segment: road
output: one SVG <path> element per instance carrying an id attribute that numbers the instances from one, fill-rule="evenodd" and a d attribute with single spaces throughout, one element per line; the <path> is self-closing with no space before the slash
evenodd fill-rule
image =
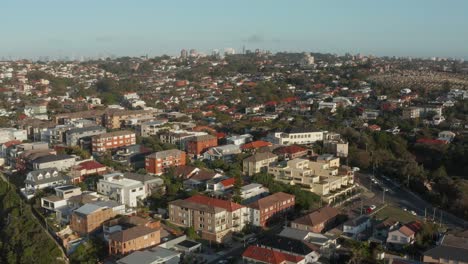
<path id="1" fill-rule="evenodd" d="M 412 192 L 401 186 L 389 180 L 387 180 L 381 177 L 377 177 L 379 184 L 377 185 L 370 180 L 372 176 L 368 174 L 356 173 L 356 182 L 373 192 L 376 195 L 368 201 L 365 202 L 374 202 L 377 204 L 382 204 L 384 198 L 383 189 L 388 189 L 385 193 L 385 202 L 403 208 L 415 211 L 419 216 L 424 217 L 425 215 L 432 218 L 434 215 L 437 222 L 441 222 L 451 229 L 466 229 L 468 226 L 468 222 L 447 212 L 435 207 Z"/>

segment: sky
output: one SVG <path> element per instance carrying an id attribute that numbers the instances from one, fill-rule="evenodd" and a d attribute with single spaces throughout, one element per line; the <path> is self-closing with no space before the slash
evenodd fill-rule
<path id="1" fill-rule="evenodd" d="M 318 52 L 343 54 L 347 52 L 381 56 L 442 57 L 468 58 L 468 0 L 234 0 L 81 0 L 77 1 L 57 0 L 0 0 L 0 58 L 36 58 L 40 56 L 62 57 L 99 56 L 111 55 L 122 56 L 160 55 L 164 54 L 178 55 L 181 49 L 195 49 L 208 53 L 215 49 L 233 48 L 240 53 L 242 48 L 297 52 Z"/>

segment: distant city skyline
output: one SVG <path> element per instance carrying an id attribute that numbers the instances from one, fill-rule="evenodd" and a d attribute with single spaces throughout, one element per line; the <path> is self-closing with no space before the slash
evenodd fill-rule
<path id="1" fill-rule="evenodd" d="M 209 54 L 214 49 L 234 48 L 240 54 L 243 46 L 251 50 L 259 49 L 273 51 L 336 53 L 371 54 L 378 56 L 468 58 L 468 17 L 465 13 L 468 8 L 468 1 L 456 0 L 441 1 L 433 0 L 363 0 L 349 1 L 345 0 L 283 1 L 267 0 L 222 2 L 211 0 L 194 1 L 104 0 L 96 1 L 86 0 L 74 2 L 54 0 L 35 1 L 25 0 L 2 2 L 0 58 L 14 58 L 67 57 L 71 58 L 108 56 L 179 55 L 181 49 L 195 49 Z"/>

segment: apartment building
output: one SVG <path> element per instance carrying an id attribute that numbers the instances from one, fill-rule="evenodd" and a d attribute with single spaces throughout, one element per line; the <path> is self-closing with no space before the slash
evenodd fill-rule
<path id="1" fill-rule="evenodd" d="M 47 142 L 53 145 L 61 144 L 65 141 L 65 137 L 64 136 L 66 131 L 74 127 L 70 124 L 66 124 L 68 125 L 58 125 L 54 127 L 45 129 L 40 135 L 41 137 L 41 141 L 43 142 Z"/>
<path id="2" fill-rule="evenodd" d="M 415 119 L 420 117 L 420 108 L 416 107 L 407 107 L 409 108 L 404 108 L 402 111 L 402 117 L 405 119 Z"/>
<path id="3" fill-rule="evenodd" d="M 88 203 L 82 206 L 73 212 L 71 219 L 70 228 L 81 235 L 86 235 L 90 233 L 94 232 L 101 228 L 101 225 L 106 221 L 114 217 L 119 214 L 124 214 L 125 210 L 125 205 L 122 205 L 114 201 L 98 201 L 96 202 Z"/>
<path id="4" fill-rule="evenodd" d="M 85 119 L 94 121 L 98 125 L 102 123 L 102 119 L 105 112 L 105 110 L 91 110 L 87 111 L 84 111 L 68 113 L 58 114 L 53 117 L 53 121 L 57 124 L 68 124 L 76 120 Z"/>
<path id="5" fill-rule="evenodd" d="M 27 131 L 25 130 L 13 128 L 0 128 L 0 144 L 13 140 L 21 140 L 19 141 L 27 140 Z"/>
<path id="6" fill-rule="evenodd" d="M 339 196 L 349 193 L 355 188 L 354 183 L 354 172 L 348 166 L 340 166 L 340 160 L 332 155 L 320 155 L 315 162 L 305 159 L 296 159 L 274 165 L 270 165 L 268 168 L 268 173 L 273 175 L 275 180 L 292 185 L 298 185 L 303 189 L 318 194 L 328 203 L 332 202 Z"/>
<path id="7" fill-rule="evenodd" d="M 68 210 L 67 204 L 69 198 L 76 196 L 78 196 L 82 194 L 80 187 L 69 185 L 59 186 L 54 188 L 55 191 L 55 195 L 51 195 L 46 197 L 41 197 L 41 207 L 47 210 L 54 212 L 56 215 L 56 220 L 60 223 L 68 223 L 68 219 L 66 219 L 66 214 Z"/>
<path id="8" fill-rule="evenodd" d="M 224 200 L 198 195 L 182 200 L 177 200 L 169 203 L 169 219 L 174 224 L 185 227 L 193 227 L 201 236 L 201 238 L 215 242 L 222 243 L 230 240 L 232 232 L 236 232 L 241 230 L 249 220 L 249 212 L 247 208 L 239 204 Z"/>
<path id="9" fill-rule="evenodd" d="M 278 156 L 270 152 L 259 152 L 243 160 L 243 173 L 246 175 L 251 176 L 257 173 L 259 173 L 263 171 L 267 171 L 268 166 L 273 163 L 277 162 L 278 158 Z"/>
<path id="10" fill-rule="evenodd" d="M 164 173 L 168 168 L 173 167 L 182 166 L 186 165 L 186 153 L 177 149 L 170 149 L 172 150 L 167 150 L 154 153 L 150 155 L 145 157 L 145 168 L 147 172 L 151 174 L 160 175 Z"/>
<path id="11" fill-rule="evenodd" d="M 265 227 L 268 225 L 270 220 L 275 217 L 279 217 L 284 216 L 285 213 L 293 209 L 295 205 L 295 196 L 293 195 L 282 192 L 278 192 L 265 197 L 260 199 L 246 206 L 250 208 L 250 223 L 256 226 Z"/>
<path id="12" fill-rule="evenodd" d="M 297 144 L 301 145 L 314 143 L 314 142 L 323 140 L 324 132 L 322 131 L 316 131 L 308 129 L 299 128 L 289 129 L 283 132 L 277 132 L 269 133 L 266 139 L 274 144 L 285 145 L 290 145 Z"/>
<path id="13" fill-rule="evenodd" d="M 123 131 L 118 131 L 97 135 L 92 137 L 92 149 L 93 153 L 105 152 L 105 151 L 117 148 L 136 144 L 136 136 L 134 132 L 130 131 L 122 130 Z"/>
<path id="14" fill-rule="evenodd" d="M 255 200 L 257 198 L 268 195 L 269 191 L 268 188 L 265 187 L 261 184 L 256 183 L 252 183 L 241 187 L 240 194 L 241 192 L 241 198 L 245 201 Z"/>
<path id="15" fill-rule="evenodd" d="M 78 146 L 87 145 L 91 143 L 91 137 L 94 136 L 106 133 L 106 129 L 104 127 L 100 126 L 91 126 L 87 127 L 79 128 L 74 128 L 69 130 L 65 132 L 65 142 L 67 146 Z M 84 143 L 89 143 L 87 144 Z"/>
<path id="16" fill-rule="evenodd" d="M 138 205 L 138 201 L 142 200 L 147 197 L 147 193 L 144 186 L 142 182 L 130 179 L 125 178 L 123 174 L 119 172 L 103 175 L 103 179 L 100 179 L 97 185 L 97 189 L 99 193 L 103 194 L 116 201 L 129 207 L 135 207 Z"/>
<path id="17" fill-rule="evenodd" d="M 140 135 L 144 137 L 152 136 L 156 135 L 163 130 L 168 128 L 168 127 L 163 125 L 169 121 L 166 119 L 162 120 L 156 120 L 142 123 L 140 126 Z"/>
<path id="18" fill-rule="evenodd" d="M 139 225 L 127 229 L 115 232 L 109 235 L 109 243 L 108 241 L 110 255 L 125 255 L 132 252 L 154 246 L 158 245 L 160 242 L 160 228 L 155 229 L 143 225 Z"/>
<path id="19" fill-rule="evenodd" d="M 324 153 L 328 153 L 333 154 L 338 157 L 347 157 L 348 155 L 348 142 L 342 139 L 325 139 L 323 142 L 323 149 Z"/>
<path id="20" fill-rule="evenodd" d="M 186 145 L 187 153 L 191 156 L 195 157 L 199 157 L 202 153 L 206 151 L 210 148 L 212 147 L 216 147 L 218 145 L 217 138 L 213 136 L 209 135 L 202 135 L 204 136 L 199 136 L 193 137 L 187 140 Z"/>
<path id="21" fill-rule="evenodd" d="M 59 170 L 60 171 L 68 170 L 76 164 L 76 158 L 72 156 L 63 154 L 58 154 L 60 155 L 48 155 L 36 158 L 37 159 L 32 160 L 32 166 L 33 170 L 45 169 L 50 168 L 55 168 Z"/>
<path id="22" fill-rule="evenodd" d="M 138 119 L 149 120 L 153 119 L 155 111 L 151 110 L 118 110 L 116 111 L 112 111 L 106 112 L 103 116 L 103 122 L 105 127 L 109 129 L 118 129 L 122 127 L 126 122 L 133 119 L 134 120 Z"/>

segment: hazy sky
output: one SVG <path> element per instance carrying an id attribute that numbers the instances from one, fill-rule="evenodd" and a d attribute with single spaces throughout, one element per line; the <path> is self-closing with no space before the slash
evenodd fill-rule
<path id="1" fill-rule="evenodd" d="M 95 56 L 101 54 L 127 55 L 132 56 L 149 54 L 150 56 L 164 54 L 177 55 L 182 48 L 188 49 L 192 48 L 208 52 L 215 48 L 222 49 L 230 46 L 240 52 L 244 44 L 247 49 L 268 49 L 274 51 L 302 51 L 343 53 L 348 52 L 380 55 L 461 57 L 468 58 L 468 0 L 277 0 L 163 0 L 4 0 L 0 0 L 0 57 L 75 56 Z"/>

